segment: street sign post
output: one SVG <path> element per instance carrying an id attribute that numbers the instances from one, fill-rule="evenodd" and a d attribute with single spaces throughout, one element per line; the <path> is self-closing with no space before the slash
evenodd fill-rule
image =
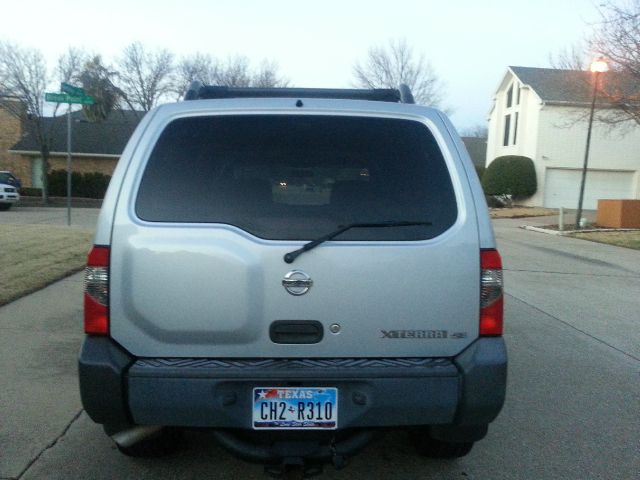
<path id="1" fill-rule="evenodd" d="M 85 93 L 84 89 L 62 82 L 60 89 L 65 93 L 45 93 L 45 101 L 57 103 L 68 103 L 67 124 L 67 213 L 67 225 L 71 226 L 71 180 L 72 176 L 71 155 L 71 104 L 94 105 L 95 99 Z"/>

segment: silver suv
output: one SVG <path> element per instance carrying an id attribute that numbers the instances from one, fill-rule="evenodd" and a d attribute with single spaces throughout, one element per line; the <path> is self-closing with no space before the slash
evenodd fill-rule
<path id="1" fill-rule="evenodd" d="M 79 362 L 80 388 L 85 411 L 110 434 L 121 451 L 130 455 L 156 454 L 177 445 L 182 428 L 209 428 L 222 445 L 245 459 L 282 467 L 305 464 L 308 469 L 329 460 L 339 467 L 382 429 L 406 428 L 421 454 L 448 458 L 466 455 L 498 414 L 504 401 L 507 363 L 503 331 L 502 269 L 483 193 L 471 162 L 451 122 L 439 111 L 414 104 L 406 86 L 396 90 L 265 89 L 213 87 L 195 84 L 184 102 L 160 106 L 146 115 L 131 138 L 116 169 L 104 201 L 86 271 L 85 339 Z"/>

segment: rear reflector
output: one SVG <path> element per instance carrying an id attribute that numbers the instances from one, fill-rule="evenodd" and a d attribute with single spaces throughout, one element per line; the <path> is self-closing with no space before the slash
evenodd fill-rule
<path id="1" fill-rule="evenodd" d="M 479 332 L 481 336 L 500 336 L 503 332 L 503 279 L 501 258 L 497 250 L 489 249 L 491 250 L 481 250 L 481 290 L 480 295 L 481 303 Z"/>
<path id="2" fill-rule="evenodd" d="M 84 313 L 84 329 L 85 333 L 93 335 L 109 335 L 109 315 L 108 311 L 109 289 L 109 247 L 101 246 L 94 246 L 88 256 L 87 265 L 85 272 Z"/>

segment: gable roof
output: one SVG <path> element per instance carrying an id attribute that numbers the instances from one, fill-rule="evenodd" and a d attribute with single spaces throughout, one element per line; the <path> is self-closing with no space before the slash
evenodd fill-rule
<path id="1" fill-rule="evenodd" d="M 512 66 L 508 66 L 509 70 L 524 84 L 533 89 L 544 103 L 583 105 L 591 103 L 593 92 L 593 74 L 589 71 Z M 640 84 L 618 72 L 611 71 L 601 75 L 602 89 L 606 92 L 624 91 L 628 96 L 640 90 Z"/>
<path id="2" fill-rule="evenodd" d="M 145 113 L 127 110 L 114 111 L 102 122 L 90 122 L 82 110 L 71 113 L 72 127 L 72 154 L 105 155 L 117 156 L 121 155 L 131 135 Z M 57 117 L 45 117 L 45 129 L 51 132 L 52 138 L 51 152 L 67 152 L 67 118 L 65 114 Z M 24 153 L 39 152 L 39 146 L 34 135 L 30 133 L 31 129 L 26 128 L 26 135 L 17 143 L 11 147 L 10 151 L 17 153 Z"/>

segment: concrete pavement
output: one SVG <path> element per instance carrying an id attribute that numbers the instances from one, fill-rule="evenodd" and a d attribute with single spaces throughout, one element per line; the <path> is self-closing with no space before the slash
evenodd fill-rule
<path id="1" fill-rule="evenodd" d="M 82 304 L 83 274 L 79 273 L 32 294 L 0 308 L 0 363 L 3 372 L 0 387 L 0 478 L 18 478 L 41 453 L 61 436 L 81 410 L 77 381 L 77 372 L 76 360 L 82 337 Z"/>
<path id="2" fill-rule="evenodd" d="M 494 222 L 499 248 L 503 257 L 506 291 L 517 299 L 602 342 L 640 361 L 640 274 L 640 251 L 580 240 L 568 237 L 559 237 L 523 230 L 516 227 L 525 224 L 544 224 L 545 218 L 531 219 L 507 219 Z"/>
<path id="3" fill-rule="evenodd" d="M 516 228 L 530 219 L 494 221 L 498 242 L 504 260 L 507 289 L 506 308 L 506 337 L 510 357 L 508 393 L 504 411 L 490 428 L 488 437 L 476 445 L 469 456 L 454 462 L 428 460 L 415 456 L 405 435 L 395 431 L 367 448 L 346 470 L 337 472 L 330 466 L 321 478 L 426 479 L 545 479 L 632 479 L 640 469 L 640 419 L 637 408 L 640 403 L 640 351 L 639 251 L 529 232 Z M 186 449 L 164 459 L 136 460 L 119 455 L 99 428 L 79 409 L 75 363 L 82 335 L 81 299 L 83 278 L 80 273 L 0 309 L 0 359 L 6 373 L 0 381 L 0 477 L 25 479 L 110 478 L 154 479 L 191 478 L 264 478 L 261 467 L 244 463 L 223 451 L 205 432 L 188 432 Z"/>

